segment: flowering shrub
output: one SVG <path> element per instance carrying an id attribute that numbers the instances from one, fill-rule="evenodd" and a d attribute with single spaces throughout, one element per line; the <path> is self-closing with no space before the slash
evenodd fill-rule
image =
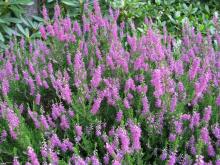
<path id="1" fill-rule="evenodd" d="M 209 34 L 203 36 L 196 32 L 186 24 L 183 30 L 182 42 L 177 46 L 175 39 L 166 33 L 162 35 L 154 32 L 150 24 L 146 33 L 141 36 L 137 36 L 135 26 L 131 24 L 132 34 L 125 34 L 123 23 L 118 27 L 117 20 L 119 12 L 110 10 L 108 19 L 102 16 L 98 2 L 94 0 L 94 11 L 87 11 L 82 18 L 83 26 L 76 21 L 72 22 L 68 17 L 62 18 L 60 14 L 60 7 L 56 5 L 53 21 L 48 18 L 46 8 L 43 9 L 45 25 L 40 28 L 42 39 L 29 43 L 22 39 L 18 42 L 11 41 L 10 48 L 1 55 L 0 68 L 1 96 L 0 115 L 0 161 L 16 164 L 66 164 L 90 164 L 94 165 L 101 164 L 167 164 L 171 165 L 178 164 L 220 164 L 220 134 L 219 115 L 220 97 L 219 93 L 220 41 L 218 18 L 214 17 L 213 22 L 217 30 L 214 37 Z"/>

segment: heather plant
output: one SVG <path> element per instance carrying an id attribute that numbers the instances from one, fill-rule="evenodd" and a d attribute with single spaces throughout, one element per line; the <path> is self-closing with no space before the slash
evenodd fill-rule
<path id="1" fill-rule="evenodd" d="M 10 43 L 10 47 L 1 55 L 0 60 L 1 103 L 0 108 L 0 162 L 12 164 L 74 164 L 79 165 L 90 164 L 94 165 L 103 164 L 167 164 L 171 165 L 178 164 L 220 164 L 220 136 L 219 113 L 220 100 L 219 89 L 219 66 L 220 26 L 217 15 L 213 19 L 213 24 L 217 30 L 212 36 L 209 32 L 204 36 L 186 23 L 182 29 L 183 37 L 178 45 L 175 39 L 164 30 L 163 33 L 155 32 L 150 21 L 146 21 L 148 29 L 139 37 L 134 23 L 130 25 L 131 31 L 126 33 L 123 24 L 118 24 L 119 11 L 110 9 L 108 18 L 102 15 L 98 1 L 94 1 L 94 10 L 89 10 L 86 3 L 84 7 L 86 11 L 82 17 L 82 24 L 72 20 L 68 17 L 62 17 L 59 5 L 55 5 L 54 17 L 50 18 L 47 13 L 47 9 L 43 7 L 44 26 L 40 26 L 41 39 L 28 42 L 23 38 L 17 41 L 15 37 Z"/>

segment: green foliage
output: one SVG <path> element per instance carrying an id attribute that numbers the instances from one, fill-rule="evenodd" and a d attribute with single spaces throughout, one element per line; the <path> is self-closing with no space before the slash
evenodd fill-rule
<path id="1" fill-rule="evenodd" d="M 0 2 L 0 49 L 5 48 L 6 48 L 7 43 L 12 36 L 20 36 L 18 37 L 24 36 L 25 38 L 32 39 L 40 36 L 37 30 L 41 24 L 38 23 L 42 22 L 42 19 L 35 16 L 34 15 L 33 20 L 27 19 L 29 18 L 24 18 L 25 12 L 24 6 L 28 6 L 33 4 L 33 0 L 12 0 L 10 1 L 4 1 Z"/>
<path id="2" fill-rule="evenodd" d="M 52 16 L 53 16 L 53 10 L 56 3 L 58 2 L 58 3 L 61 7 L 63 12 L 66 14 L 68 14 L 71 18 L 75 18 L 80 16 L 82 11 L 84 2 L 82 1 L 76 0 L 70 1 L 72 0 L 62 0 L 58 1 L 54 0 L 47 0 L 46 2 L 46 6 L 49 11 L 49 15 Z"/>
<path id="3" fill-rule="evenodd" d="M 85 4 L 87 0 L 54 0 L 47 0 L 45 4 L 46 4 L 46 6 L 49 11 L 49 15 L 52 16 L 53 16 L 54 9 L 54 5 L 57 3 L 61 6 L 63 14 L 68 16 L 73 19 L 76 19 L 81 20 L 81 18 L 84 12 L 84 4 Z M 100 0 L 99 3 L 103 10 L 107 11 L 109 6 L 107 2 L 107 0 Z M 93 5 L 93 0 L 89 0 L 88 6 L 90 9 Z"/>
<path id="4" fill-rule="evenodd" d="M 136 0 L 110 0 L 109 2 L 112 7 L 116 9 L 116 8 L 120 9 L 120 20 L 127 22 L 130 20 L 134 20 L 135 24 L 139 27 L 144 28 L 142 20 L 146 17 L 152 19 L 153 22 L 156 23 L 156 26 L 161 29 L 166 25 L 169 32 L 177 36 L 181 34 L 181 28 L 184 22 L 188 20 L 195 28 L 199 30 L 203 33 L 206 33 L 207 29 L 213 30 L 211 20 L 215 10 L 216 12 L 219 7 L 220 9 L 220 5 L 219 1 L 212 1 L 204 2 L 206 1 L 174 0 L 152 0 L 148 1 Z M 144 31 L 141 28 L 139 29 Z"/>

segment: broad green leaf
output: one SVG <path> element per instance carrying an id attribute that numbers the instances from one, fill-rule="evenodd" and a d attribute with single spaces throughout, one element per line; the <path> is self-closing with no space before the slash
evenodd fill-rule
<path id="1" fill-rule="evenodd" d="M 31 0 L 13 0 L 9 3 L 12 4 L 14 4 L 17 5 L 15 4 L 20 5 L 32 5 L 35 3 Z"/>
<path id="2" fill-rule="evenodd" d="M 155 0 L 156 4 L 159 5 L 161 4 L 161 0 Z"/>
<path id="3" fill-rule="evenodd" d="M 3 41 L 4 43 L 5 40 L 1 32 L 0 33 L 0 41 Z"/>
<path id="4" fill-rule="evenodd" d="M 198 10 L 198 8 L 193 8 L 192 12 L 190 13 L 195 14 Z"/>
<path id="5" fill-rule="evenodd" d="M 7 47 L 4 43 L 0 41 L 0 53 L 2 51 L 7 48 Z M 3 49 L 3 50 L 2 50 L 2 49 Z"/>
<path id="6" fill-rule="evenodd" d="M 191 13 L 192 8 L 192 4 L 191 3 L 188 9 Z"/>
<path id="7" fill-rule="evenodd" d="M 40 28 L 39 27 L 43 25 L 43 23 L 32 22 L 33 24 L 32 23 L 32 28 L 36 30 Z"/>
<path id="8" fill-rule="evenodd" d="M 22 32 L 22 34 L 26 35 L 26 33 L 22 26 L 19 24 L 17 24 L 18 29 Z"/>
<path id="9" fill-rule="evenodd" d="M 6 33 L 10 36 L 14 35 L 18 36 L 20 35 L 16 32 L 18 31 L 16 31 L 11 28 L 6 26 L 2 26 L 2 27 Z"/>
<path id="10" fill-rule="evenodd" d="M 176 11 L 175 13 L 175 17 L 178 18 L 179 18 L 181 14 L 180 11 Z"/>
<path id="11" fill-rule="evenodd" d="M 170 0 L 170 4 L 176 3 L 175 2 L 176 0 Z"/>
<path id="12" fill-rule="evenodd" d="M 79 2 L 78 4 L 76 3 L 77 1 L 64 0 L 60 1 L 64 4 L 68 6 L 72 6 L 75 7 L 80 6 Z"/>
<path id="13" fill-rule="evenodd" d="M 20 17 L 21 15 L 25 13 L 24 9 L 21 8 L 17 6 L 13 5 L 9 7 L 13 12 L 16 16 L 16 17 Z"/>
<path id="14" fill-rule="evenodd" d="M 25 28 L 25 36 L 28 37 L 29 37 L 29 29 L 27 28 Z"/>
<path id="15" fill-rule="evenodd" d="M 40 17 L 36 16 L 32 16 L 32 19 L 33 17 L 36 21 L 43 22 L 44 22 L 44 19 Z"/>
<path id="16" fill-rule="evenodd" d="M 144 33 L 144 29 L 138 27 L 138 28 L 136 29 L 142 33 Z"/>
<path id="17" fill-rule="evenodd" d="M 25 18 L 21 17 L 22 23 L 23 23 L 27 26 L 29 26 L 29 24 L 27 20 Z"/>
<path id="18" fill-rule="evenodd" d="M 188 7 L 184 2 L 183 7 L 186 11 L 188 11 Z"/>
<path id="19" fill-rule="evenodd" d="M 34 22 L 32 20 L 28 19 L 27 20 L 29 24 L 29 27 L 32 28 L 34 27 Z"/>
<path id="20" fill-rule="evenodd" d="M 210 12 L 209 7 L 206 3 L 205 8 L 205 9 L 207 12 L 208 14 Z"/>
<path id="21" fill-rule="evenodd" d="M 170 14 L 167 15 L 170 20 L 172 23 L 176 23 L 176 22 Z"/>
<path id="22" fill-rule="evenodd" d="M 5 19 L 0 18 L 0 23 L 4 23 L 3 24 L 7 23 L 5 20 Z"/>
<path id="23" fill-rule="evenodd" d="M 40 32 L 35 32 L 37 33 L 33 33 L 30 37 L 31 39 L 40 38 L 41 36 Z"/>
<path id="24" fill-rule="evenodd" d="M 5 20 L 9 22 L 16 23 L 17 24 L 18 23 L 22 23 L 22 20 L 17 18 L 9 17 L 10 18 L 5 18 Z"/>

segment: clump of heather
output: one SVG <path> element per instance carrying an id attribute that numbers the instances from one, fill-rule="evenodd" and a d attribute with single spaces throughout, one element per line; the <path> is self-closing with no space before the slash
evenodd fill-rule
<path id="1" fill-rule="evenodd" d="M 166 33 L 156 32 L 150 21 L 146 21 L 147 30 L 140 34 L 132 22 L 129 26 L 118 20 L 119 10 L 109 10 L 109 16 L 103 16 L 100 9 L 99 2 L 95 0 L 93 10 L 89 9 L 88 4 L 84 6 L 85 10 L 81 23 L 72 20 L 68 17 L 62 16 L 60 5 L 56 5 L 53 19 L 48 17 L 47 10 L 44 5 L 42 12 L 45 24 L 40 27 L 41 38 L 32 42 L 23 39 L 19 40 L 15 38 L 11 40 L 10 47 L 1 55 L 0 64 L 0 163 L 21 164 L 90 164 L 95 165 L 106 164 L 186 164 L 219 164 L 220 160 L 220 92 L 219 87 L 220 79 L 220 58 L 219 29 L 220 25 L 216 16 L 213 22 L 215 29 L 214 34 L 209 32 L 204 36 L 193 28 L 188 23 L 184 24 L 182 37 L 178 43 L 175 38 Z M 130 33 L 124 30 L 130 28 Z"/>

